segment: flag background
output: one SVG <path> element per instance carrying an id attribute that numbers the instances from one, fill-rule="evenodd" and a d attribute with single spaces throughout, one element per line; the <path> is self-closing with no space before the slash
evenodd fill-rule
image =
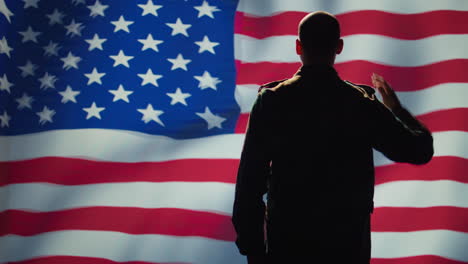
<path id="1" fill-rule="evenodd" d="M 323 10 L 336 14 L 342 25 L 345 49 L 337 58 L 336 68 L 342 78 L 358 83 L 369 84 L 372 71 L 381 74 L 391 83 L 405 106 L 427 124 L 434 136 L 435 157 L 429 164 L 422 166 L 395 164 L 375 152 L 376 174 L 375 210 L 372 220 L 373 263 L 468 263 L 468 217 L 467 152 L 468 68 L 467 33 L 468 3 L 459 0 L 431 1 L 308 1 L 304 0 L 206 1 L 212 7 L 206 15 L 194 7 L 203 7 L 205 1 L 180 0 L 150 1 L 161 8 L 151 7 L 148 0 L 136 1 L 75 0 L 69 1 L 0 0 L 0 143 L 0 263 L 246 263 L 233 244 L 235 236 L 230 222 L 236 171 L 247 119 L 259 84 L 291 76 L 300 65 L 293 49 L 297 23 L 308 11 Z M 168 24 L 177 24 L 177 18 L 190 27 L 183 33 L 176 34 Z M 121 17 L 132 22 L 127 30 L 117 30 L 113 23 Z M 56 55 L 47 55 L 45 48 L 51 41 L 61 46 Z M 144 50 L 144 40 L 149 43 L 148 34 L 164 42 Z M 217 46 L 203 50 L 196 42 L 202 42 L 205 36 Z M 117 56 L 120 51 L 133 58 L 119 64 L 111 56 Z M 101 49 L 89 44 L 96 33 L 104 41 Z M 62 23 L 50 23 L 55 9 L 63 13 Z M 24 41 L 29 26 L 39 34 L 35 40 Z M 37 66 L 33 75 L 25 73 L 28 59 Z M 98 73 L 107 73 L 99 81 L 88 78 L 95 68 Z M 191 62 L 179 61 L 178 67 L 167 59 L 176 59 L 179 54 Z M 69 52 L 80 59 L 74 68 Z M 183 99 L 177 89 L 190 96 Z M 156 80 L 147 73 L 163 76 Z M 76 23 L 81 23 L 81 31 L 76 29 Z M 109 6 L 100 12 L 99 5 Z"/>

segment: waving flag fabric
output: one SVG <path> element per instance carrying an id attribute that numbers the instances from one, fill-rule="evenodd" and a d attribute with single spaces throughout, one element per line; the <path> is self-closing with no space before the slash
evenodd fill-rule
<path id="1" fill-rule="evenodd" d="M 297 22 L 308 12 L 321 9 L 336 14 L 342 25 L 345 49 L 337 58 L 336 67 L 342 78 L 358 83 L 370 84 L 370 75 L 375 71 L 389 80 L 406 107 L 428 125 L 435 138 L 435 157 L 429 164 L 422 166 L 395 164 L 375 152 L 376 176 L 375 211 L 373 215 L 372 254 L 374 264 L 401 263 L 448 264 L 468 262 L 468 161 L 468 50 L 468 3 L 460 0 L 371 1 L 235 0 L 0 0 L 0 263 L 246 263 L 234 245 L 235 234 L 230 221 L 236 172 L 248 115 L 260 83 L 291 77 L 300 65 L 294 49 Z"/>

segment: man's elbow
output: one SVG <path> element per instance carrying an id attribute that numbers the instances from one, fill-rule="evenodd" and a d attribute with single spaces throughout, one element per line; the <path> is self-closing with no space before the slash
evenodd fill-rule
<path id="1" fill-rule="evenodd" d="M 433 141 L 432 136 L 425 145 L 424 143 L 424 146 L 418 149 L 418 152 L 416 156 L 415 154 L 416 159 L 414 159 L 412 163 L 416 165 L 420 165 L 427 164 L 432 158 L 434 154 L 434 152 Z"/>
<path id="2" fill-rule="evenodd" d="M 423 153 L 413 162 L 413 164 L 418 165 L 422 165 L 426 164 L 431 161 L 432 158 L 434 153 L 433 149 L 431 147 L 431 150 Z"/>

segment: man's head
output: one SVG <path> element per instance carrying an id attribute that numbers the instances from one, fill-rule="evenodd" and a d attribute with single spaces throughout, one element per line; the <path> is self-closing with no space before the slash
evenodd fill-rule
<path id="1" fill-rule="evenodd" d="M 299 24 L 298 31 L 299 38 L 296 42 L 296 50 L 298 55 L 301 55 L 301 58 L 304 64 L 317 63 L 322 63 L 333 64 L 336 54 L 342 53 L 343 45 L 343 41 L 340 37 L 340 26 L 338 21 L 335 16 L 329 13 L 321 11 L 310 13 L 303 18 Z"/>

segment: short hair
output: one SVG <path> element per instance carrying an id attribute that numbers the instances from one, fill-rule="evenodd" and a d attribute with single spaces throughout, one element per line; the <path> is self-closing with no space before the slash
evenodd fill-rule
<path id="1" fill-rule="evenodd" d="M 340 26 L 338 21 L 335 16 L 327 12 L 321 11 L 310 13 L 303 18 L 300 22 L 298 28 L 299 39 L 301 42 L 303 50 L 308 54 L 316 56 L 332 56 L 337 48 L 340 37 Z"/>

